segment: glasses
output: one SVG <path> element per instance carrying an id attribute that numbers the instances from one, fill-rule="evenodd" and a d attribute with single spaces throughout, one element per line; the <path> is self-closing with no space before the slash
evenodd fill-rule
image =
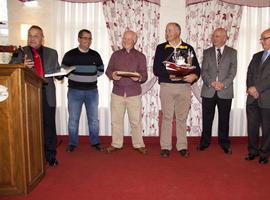
<path id="1" fill-rule="evenodd" d="M 93 38 L 84 37 L 80 37 L 80 39 L 91 41 L 92 39 Z"/>
<path id="2" fill-rule="evenodd" d="M 265 38 L 261 38 L 258 40 L 262 41 L 265 41 L 270 38 L 270 37 L 266 37 Z"/>

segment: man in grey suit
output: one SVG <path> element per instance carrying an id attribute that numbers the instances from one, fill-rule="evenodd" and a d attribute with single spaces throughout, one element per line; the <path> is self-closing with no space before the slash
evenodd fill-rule
<path id="1" fill-rule="evenodd" d="M 252 59 L 248 67 L 246 86 L 247 84 L 247 94 L 246 111 L 247 115 L 248 135 L 248 153 L 245 159 L 248 160 L 254 160 L 256 156 L 260 156 L 259 163 L 264 164 L 268 163 L 268 158 L 270 154 L 270 89 L 270 28 L 261 33 L 261 39 L 260 37 L 261 44 L 264 50 L 254 54 Z M 261 146 L 259 140 L 259 131 L 261 125 L 262 131 L 262 135 Z"/>
<path id="2" fill-rule="evenodd" d="M 23 47 L 21 51 L 17 55 L 13 55 L 12 59 L 10 63 L 14 64 L 17 63 L 24 63 L 24 65 L 30 68 L 37 73 L 38 76 L 45 79 L 48 83 L 45 85 L 43 85 L 42 91 L 43 117 L 44 139 L 45 155 L 46 159 L 50 166 L 54 166 L 58 165 L 58 161 L 56 159 L 56 135 L 55 114 L 56 100 L 54 78 L 44 78 L 44 74 L 54 73 L 60 69 L 58 61 L 58 55 L 56 50 L 46 47 L 42 45 L 44 39 L 43 30 L 39 26 L 33 25 L 28 29 L 28 35 L 27 46 Z"/>
<path id="3" fill-rule="evenodd" d="M 212 125 L 214 117 L 216 104 L 218 108 L 219 117 L 218 128 L 218 142 L 221 147 L 226 154 L 231 154 L 232 152 L 229 137 L 229 121 L 231 106 L 233 95 L 233 80 L 236 74 L 237 70 L 237 52 L 236 50 L 225 45 L 228 37 L 225 29 L 221 28 L 217 28 L 213 33 L 212 38 L 213 47 L 207 49 L 203 52 L 202 75 L 203 85 L 201 93 L 202 101 L 202 109 L 203 129 L 201 139 L 199 145 L 197 149 L 202 151 L 210 145 L 211 141 L 212 129 Z"/>

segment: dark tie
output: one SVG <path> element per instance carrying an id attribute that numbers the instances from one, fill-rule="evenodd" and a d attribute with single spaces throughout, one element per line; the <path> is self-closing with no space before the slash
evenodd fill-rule
<path id="1" fill-rule="evenodd" d="M 38 52 L 35 48 L 32 48 L 32 49 L 34 56 L 34 60 L 35 70 L 36 74 L 42 78 L 44 77 L 44 74 L 41 60 L 40 56 Z"/>
<path id="2" fill-rule="evenodd" d="M 221 55 L 221 50 L 219 49 L 217 49 L 217 53 L 218 51 L 217 56 L 217 64 L 219 65 L 221 60 L 222 54 Z"/>

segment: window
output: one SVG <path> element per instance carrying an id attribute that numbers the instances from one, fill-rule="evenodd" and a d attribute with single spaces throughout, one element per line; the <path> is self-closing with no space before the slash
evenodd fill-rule
<path id="1" fill-rule="evenodd" d="M 97 51 L 101 56 L 104 63 L 105 70 L 112 52 L 103 12 L 102 3 L 72 3 L 60 1 L 56 1 L 55 6 L 56 14 L 55 12 L 54 31 L 54 48 L 58 51 L 60 64 L 64 55 L 64 54 L 71 49 L 78 47 L 78 43 L 77 39 L 79 30 L 84 29 L 88 29 L 91 31 L 93 40 L 90 48 Z M 103 75 L 98 78 L 99 100 L 99 108 L 100 130 L 101 135 L 110 133 L 109 117 L 110 93 L 110 83 L 106 75 Z M 67 121 L 68 117 L 67 106 L 67 79 L 65 79 L 64 83 L 56 83 L 57 97 L 57 114 L 60 117 L 56 117 L 57 131 L 58 134 L 64 134 L 68 133 L 67 128 Z M 83 135 L 88 134 L 88 130 L 87 119 L 84 107 L 83 108 L 80 123 L 79 133 Z"/>

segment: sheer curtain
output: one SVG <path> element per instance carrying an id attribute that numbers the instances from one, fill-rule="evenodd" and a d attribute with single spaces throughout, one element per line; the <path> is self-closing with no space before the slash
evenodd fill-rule
<path id="1" fill-rule="evenodd" d="M 241 136 L 247 136 L 246 119 L 245 105 L 246 99 L 246 78 L 247 68 L 250 61 L 254 53 L 262 50 L 259 40 L 261 32 L 270 27 L 270 7 L 263 8 L 259 8 L 249 7 L 243 6 L 242 18 L 239 33 L 237 48 L 238 52 L 238 69 L 235 81 L 234 89 L 235 93 L 235 97 L 232 104 L 231 122 L 230 131 L 230 135 Z"/>
<path id="2" fill-rule="evenodd" d="M 59 56 L 59 62 L 61 63 L 64 53 L 78 46 L 77 36 L 80 29 L 89 29 L 92 33 L 93 40 L 90 48 L 98 51 L 102 58 L 105 66 L 107 66 L 111 51 L 110 45 L 102 8 L 102 3 L 72 3 L 60 1 L 55 1 L 55 20 L 53 25 L 54 33 L 54 48 L 57 49 Z M 64 135 L 68 133 L 67 124 L 68 120 L 67 99 L 67 80 L 65 77 L 64 81 L 56 81 L 57 105 L 56 114 L 57 135 Z M 109 126 L 108 112 L 109 104 L 110 87 L 109 82 L 106 76 L 104 75 L 98 78 L 99 100 L 99 113 L 100 135 L 105 135 L 110 133 Z M 88 130 L 87 119 L 84 106 L 83 108 L 80 120 L 79 133 L 81 135 L 88 135 Z"/>

